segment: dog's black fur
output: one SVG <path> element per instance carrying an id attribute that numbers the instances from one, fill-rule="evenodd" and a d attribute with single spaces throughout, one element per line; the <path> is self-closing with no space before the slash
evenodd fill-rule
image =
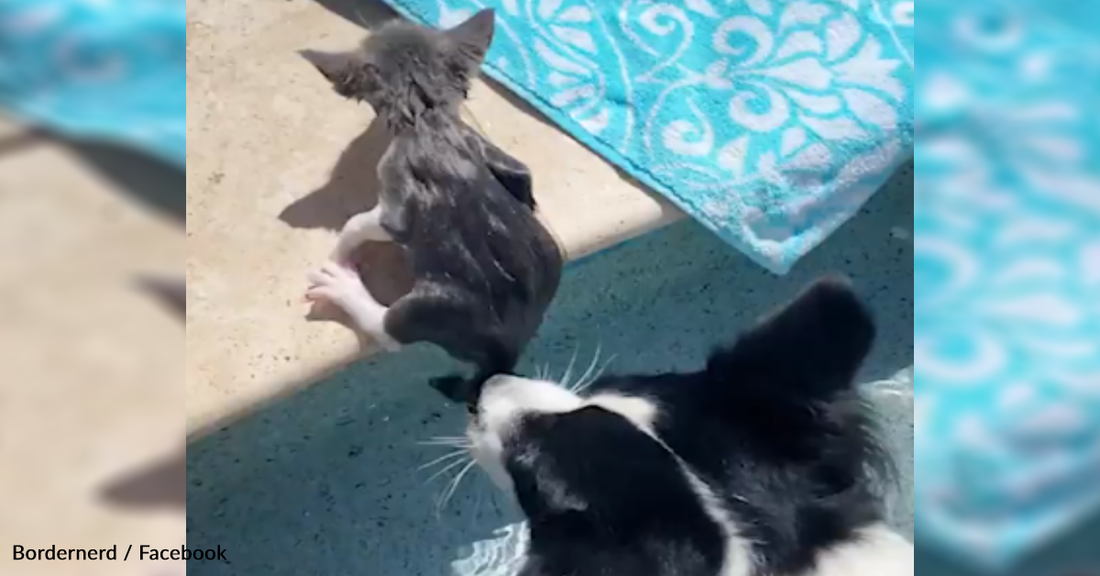
<path id="1" fill-rule="evenodd" d="M 879 445 L 871 412 L 854 388 L 852 380 L 872 345 L 875 329 L 870 314 L 844 280 L 824 280 L 811 288 L 785 309 L 742 335 L 734 344 L 715 351 L 702 371 L 644 376 L 608 376 L 597 381 L 585 395 L 613 394 L 646 399 L 660 410 L 654 429 L 663 446 L 619 414 L 592 405 L 569 413 L 528 413 L 504 440 L 503 463 L 531 525 L 530 559 L 520 576 L 717 576 L 724 557 L 723 534 L 705 513 L 669 450 L 712 489 L 746 541 L 750 541 L 755 575 L 810 575 L 821 552 L 859 538 L 858 530 L 883 520 L 878 489 L 894 478 L 890 458 Z"/>
<path id="2" fill-rule="evenodd" d="M 370 103 L 394 137 L 378 169 L 381 181 L 382 228 L 410 253 L 415 279 L 414 289 L 386 311 L 384 331 L 401 344 L 425 341 L 439 345 L 455 358 L 475 364 L 478 371 L 469 388 L 461 378 L 441 379 L 434 383 L 453 399 L 466 401 L 475 384 L 493 373 L 510 371 L 541 323 L 559 283 L 564 258 L 554 238 L 536 218 L 531 176 L 527 167 L 480 136 L 460 119 L 459 109 L 490 45 L 494 26 L 494 12 L 486 9 L 455 28 L 439 32 L 398 20 L 372 33 L 359 50 L 341 54 L 306 51 L 301 53 L 323 73 L 340 95 Z"/>

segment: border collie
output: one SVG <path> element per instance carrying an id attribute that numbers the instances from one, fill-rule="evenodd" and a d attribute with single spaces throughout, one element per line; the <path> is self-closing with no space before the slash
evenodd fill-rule
<path id="1" fill-rule="evenodd" d="M 786 307 L 711 355 L 704 369 L 689 373 L 602 377 L 580 395 L 557 383 L 502 374 L 490 378 L 471 396 L 468 434 L 474 458 L 501 488 L 513 495 L 529 520 L 530 548 L 520 576 L 904 576 L 914 574 L 913 546 L 887 527 L 878 492 L 882 481 L 894 479 L 891 460 L 877 441 L 873 415 L 852 382 L 871 346 L 876 331 L 870 313 L 844 280 L 828 278 L 816 283 Z"/>

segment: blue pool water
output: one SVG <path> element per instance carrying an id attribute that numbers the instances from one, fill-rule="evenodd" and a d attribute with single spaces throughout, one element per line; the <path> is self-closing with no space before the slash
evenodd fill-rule
<path id="1" fill-rule="evenodd" d="M 227 428 L 192 443 L 187 452 L 188 545 L 225 547 L 230 564 L 190 563 L 191 576 L 385 575 L 389 576 L 502 575 L 501 561 L 514 557 L 522 536 L 516 511 L 476 469 L 469 473 L 445 508 L 437 506 L 437 497 L 447 486 L 447 474 L 428 483 L 432 470 L 417 470 L 447 450 L 416 444 L 431 437 L 461 434 L 465 411 L 446 404 L 425 382 L 455 367 L 441 351 L 418 345 L 398 354 L 380 355 L 354 365 L 296 395 L 247 416 Z M 610 371 L 654 371 L 698 367 L 709 349 L 825 272 L 839 271 L 850 275 L 878 314 L 882 335 L 860 380 L 867 382 L 889 378 L 912 363 L 913 286 L 912 173 L 904 171 L 857 216 L 785 277 L 774 277 L 693 222 L 683 222 L 571 266 L 541 334 L 529 349 L 522 370 L 531 374 L 544 363 L 559 375 L 576 352 L 579 366 L 586 367 L 598 348 Z M 896 499 L 897 525 L 911 535 L 912 429 L 911 393 L 903 383 L 881 393 L 908 492 Z"/>

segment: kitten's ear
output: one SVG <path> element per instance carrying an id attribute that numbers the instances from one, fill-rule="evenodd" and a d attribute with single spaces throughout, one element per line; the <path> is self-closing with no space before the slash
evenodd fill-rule
<path id="1" fill-rule="evenodd" d="M 335 53 L 306 49 L 298 51 L 300 55 L 313 65 L 329 80 L 335 84 L 341 83 L 351 71 L 356 63 L 351 53 Z"/>
<path id="2" fill-rule="evenodd" d="M 857 372 L 870 350 L 876 332 L 872 315 L 844 277 L 826 277 L 816 282 L 788 305 L 740 337 L 732 347 L 717 353 L 710 360 L 707 371 L 736 385 L 740 382 L 809 397 L 826 398 L 851 386 Z"/>
<path id="3" fill-rule="evenodd" d="M 334 53 L 311 50 L 299 50 L 300 55 L 317 68 L 330 82 L 337 93 L 347 98 L 361 100 L 370 100 L 369 96 L 376 86 L 372 69 L 364 63 L 360 54 L 354 52 Z"/>
<path id="4" fill-rule="evenodd" d="M 463 60 L 462 64 L 468 69 L 475 69 L 480 66 L 492 42 L 495 24 L 495 13 L 493 9 L 489 8 L 480 11 L 462 23 L 446 31 L 446 35 L 457 44 Z"/>

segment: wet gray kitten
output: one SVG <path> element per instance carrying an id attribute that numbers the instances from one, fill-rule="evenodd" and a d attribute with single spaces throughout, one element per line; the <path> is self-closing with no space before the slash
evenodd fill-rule
<path id="1" fill-rule="evenodd" d="M 472 386 L 494 374 L 510 371 L 537 330 L 559 284 L 564 259 L 554 238 L 537 219 L 529 169 L 490 143 L 462 122 L 458 111 L 492 41 L 494 12 L 485 9 L 451 30 L 437 31 L 402 21 L 391 22 L 370 35 L 357 50 L 346 53 L 301 52 L 344 97 L 369 102 L 394 138 L 379 164 L 380 198 L 378 206 L 349 220 L 340 235 L 332 262 L 311 276 L 308 299 L 332 301 L 346 311 L 358 327 L 389 349 L 416 342 L 434 342 L 454 357 L 476 365 L 476 377 L 468 381 L 453 377 L 433 382 L 454 400 L 466 400 Z M 408 251 L 416 280 L 412 291 L 387 309 L 369 294 L 348 259 L 353 249 L 365 241 L 395 241 Z"/>

